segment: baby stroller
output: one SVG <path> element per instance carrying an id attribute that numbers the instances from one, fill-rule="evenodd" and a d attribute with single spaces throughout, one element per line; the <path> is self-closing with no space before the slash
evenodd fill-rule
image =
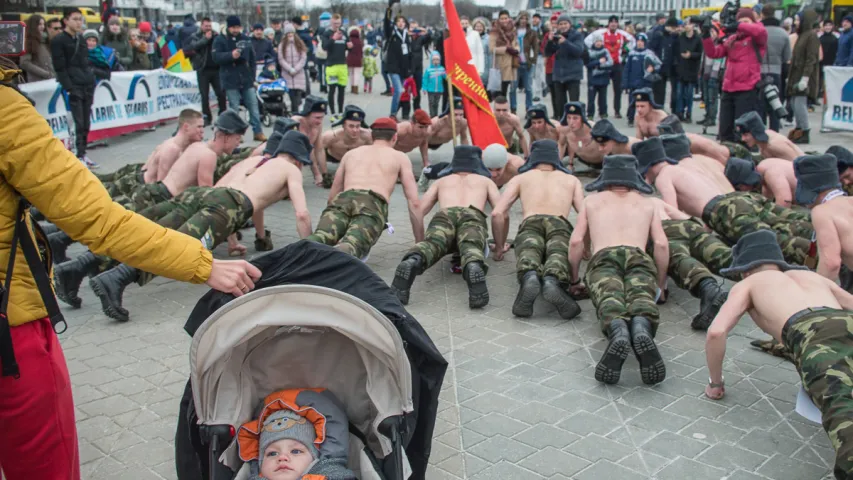
<path id="1" fill-rule="evenodd" d="M 254 291 L 238 299 L 213 290 L 200 299 L 184 328 L 194 337 L 190 353 L 191 377 L 181 403 L 175 443 L 178 478 L 182 480 L 244 478 L 235 472 L 241 467 L 234 438 L 235 429 L 255 415 L 255 409 L 266 394 L 295 385 L 328 388 L 344 403 L 349 420 L 350 442 L 349 467 L 362 479 L 425 479 L 441 386 L 447 363 L 417 321 L 407 313 L 389 287 L 362 262 L 330 247 L 302 240 L 255 260 L 254 264 L 264 272 Z"/>
<path id="2" fill-rule="evenodd" d="M 281 78 L 279 78 L 269 83 L 259 83 L 257 88 L 258 108 L 262 124 L 267 127 L 271 127 L 273 120 L 272 116 L 289 116 L 290 114 L 285 103 L 284 98 L 289 92 L 286 81 Z"/>

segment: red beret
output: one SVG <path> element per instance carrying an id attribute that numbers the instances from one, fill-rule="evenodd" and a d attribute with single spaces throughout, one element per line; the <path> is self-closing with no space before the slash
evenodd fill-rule
<path id="1" fill-rule="evenodd" d="M 382 117 L 374 121 L 371 126 L 370 125 L 371 130 L 390 130 L 397 131 L 397 123 L 395 119 L 388 117 Z"/>
<path id="2" fill-rule="evenodd" d="M 414 122 L 421 125 L 431 125 L 431 119 L 428 113 L 421 109 L 417 109 L 414 113 L 413 118 Z"/>

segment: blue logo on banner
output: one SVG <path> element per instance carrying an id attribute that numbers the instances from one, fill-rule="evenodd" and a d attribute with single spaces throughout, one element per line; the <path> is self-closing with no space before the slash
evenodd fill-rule
<path id="1" fill-rule="evenodd" d="M 137 73 L 132 79 L 129 86 L 128 92 L 128 96 L 127 100 L 134 100 L 137 86 L 140 85 L 144 87 L 148 98 L 152 97 L 151 96 L 151 91 L 149 86 L 143 75 Z"/>
<path id="2" fill-rule="evenodd" d="M 841 104 L 837 105 L 832 105 L 832 121 L 844 122 L 853 124 L 853 106 L 849 105 L 853 103 L 853 78 L 850 78 L 844 85 L 841 90 Z"/>

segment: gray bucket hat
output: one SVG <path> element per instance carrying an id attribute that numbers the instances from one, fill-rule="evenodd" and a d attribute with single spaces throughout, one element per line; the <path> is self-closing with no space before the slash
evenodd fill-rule
<path id="1" fill-rule="evenodd" d="M 567 168 L 563 166 L 560 160 L 558 145 L 554 140 L 548 139 L 542 139 L 532 143 L 528 159 L 525 164 L 518 169 L 518 173 L 524 173 L 534 168 L 538 165 L 543 164 L 551 165 L 557 170 L 570 174 L 572 174 Z"/>
<path id="2" fill-rule="evenodd" d="M 736 119 L 735 124 L 736 128 L 739 133 L 749 133 L 758 141 L 763 143 L 769 141 L 763 121 L 757 112 L 751 111 Z"/>
<path id="3" fill-rule="evenodd" d="M 659 135 L 672 134 L 684 134 L 685 131 L 681 122 L 677 116 L 673 115 L 669 115 L 658 123 L 658 131 Z"/>
<path id="4" fill-rule="evenodd" d="M 768 264 L 776 265 L 784 271 L 789 270 L 810 270 L 806 267 L 794 265 L 787 263 L 777 242 L 776 233 L 770 230 L 764 229 L 747 234 L 740 238 L 732 250 L 733 257 L 731 266 L 720 270 L 720 275 L 727 276 L 742 274 L 760 266 Z"/>
<path id="5" fill-rule="evenodd" d="M 643 180 L 638 171 L 638 162 L 636 157 L 632 155 L 612 155 L 604 157 L 603 167 L 600 175 L 597 179 L 586 186 L 585 190 L 589 192 L 604 190 L 607 186 L 621 186 L 631 188 L 645 194 L 649 194 L 653 193 L 653 188 Z"/>
<path id="6" fill-rule="evenodd" d="M 327 109 L 328 103 L 326 99 L 318 96 L 310 95 L 304 99 L 304 101 L 301 112 L 298 114 L 301 116 L 307 116 L 313 112 L 317 112 L 325 114 L 327 113 Z"/>
<path id="7" fill-rule="evenodd" d="M 312 162 L 310 158 L 310 153 L 313 148 L 308 137 L 300 131 L 288 131 L 282 136 L 274 155 L 285 154 L 289 154 L 304 165 L 310 165 Z"/>
<path id="8" fill-rule="evenodd" d="M 290 130 L 298 130 L 300 125 L 298 121 L 292 119 L 287 117 L 280 117 L 276 119 L 273 127 L 274 131 L 279 133 L 283 135 L 285 133 Z"/>
<path id="9" fill-rule="evenodd" d="M 531 107 L 526 113 L 526 122 L 523 128 L 526 129 L 530 128 L 533 120 L 538 119 L 543 119 L 546 123 L 552 127 L 555 127 L 551 122 L 547 113 L 547 107 L 543 104 L 536 104 Z"/>
<path id="10" fill-rule="evenodd" d="M 362 128 L 369 128 L 365 120 L 366 116 L 365 112 L 359 107 L 354 105 L 348 105 L 344 107 L 344 111 L 340 119 L 336 122 L 332 123 L 333 127 L 339 126 L 344 124 L 347 120 L 360 122 Z"/>
<path id="11" fill-rule="evenodd" d="M 244 135 L 249 126 L 237 112 L 231 109 L 227 109 L 225 112 L 219 115 L 215 123 L 215 128 L 220 131 L 227 134 L 235 134 Z"/>
<path id="12" fill-rule="evenodd" d="M 482 159 L 482 151 L 478 146 L 464 145 L 460 145 L 455 148 L 453 157 L 449 166 L 440 171 L 437 176 L 439 178 L 458 173 L 473 173 L 482 175 L 491 179 L 491 173 L 484 165 Z"/>
<path id="13" fill-rule="evenodd" d="M 592 138 L 598 143 L 603 143 L 610 140 L 623 144 L 629 141 L 628 137 L 619 132 L 610 120 L 604 119 L 596 122 L 591 131 Z"/>
<path id="14" fill-rule="evenodd" d="M 283 134 L 277 131 L 273 131 L 273 132 L 268 139 L 265 147 L 262 154 L 273 156 L 278 147 L 278 145 L 282 138 Z"/>
<path id="15" fill-rule="evenodd" d="M 821 192 L 841 187 L 838 170 L 836 157 L 830 154 L 808 155 L 798 157 L 794 161 L 794 171 L 797 182 L 795 193 L 795 202 L 801 205 L 810 205 L 814 203 Z"/>
<path id="16" fill-rule="evenodd" d="M 832 146 L 824 153 L 836 156 L 839 175 L 843 174 L 847 168 L 853 167 L 853 152 L 841 146 Z"/>
<path id="17" fill-rule="evenodd" d="M 746 185 L 751 187 L 755 187 L 761 184 L 762 179 L 760 174 L 756 171 L 754 162 L 735 157 L 731 157 L 727 163 L 724 172 L 726 177 L 731 184 L 735 187 L 742 185 Z"/>
<path id="18" fill-rule="evenodd" d="M 633 144 L 631 148 L 632 154 L 637 158 L 639 165 L 639 173 L 644 176 L 651 167 L 659 163 L 666 162 L 675 165 L 679 164 L 676 160 L 669 158 L 660 137 L 653 137 L 643 141 Z"/>
<path id="19" fill-rule="evenodd" d="M 690 147 L 691 147 L 690 141 L 685 134 L 666 134 L 659 137 L 661 140 L 667 157 L 679 161 L 685 158 L 692 156 Z"/>
<path id="20" fill-rule="evenodd" d="M 583 123 L 587 125 L 587 126 L 591 126 L 586 116 L 586 108 L 584 103 L 580 102 L 567 102 L 564 107 L 564 113 L 560 121 L 560 125 L 568 125 L 567 120 L 567 116 L 570 114 L 575 115 L 579 115 L 581 118 Z"/>

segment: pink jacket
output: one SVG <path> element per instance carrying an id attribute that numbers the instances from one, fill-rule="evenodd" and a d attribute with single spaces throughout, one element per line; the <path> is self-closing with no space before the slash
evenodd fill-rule
<path id="1" fill-rule="evenodd" d="M 728 37 L 720 44 L 715 44 L 714 40 L 710 37 L 703 40 L 704 51 L 709 58 L 726 58 L 726 69 L 722 88 L 723 92 L 740 92 L 752 90 L 761 79 L 761 65 L 756 54 L 754 45 L 758 47 L 762 57 L 765 53 L 768 35 L 765 26 L 760 23 L 740 23 L 736 34 Z"/>
<path id="2" fill-rule="evenodd" d="M 279 44 L 278 53 L 279 61 L 282 71 L 282 77 L 287 83 L 288 89 L 306 91 L 306 73 L 304 69 L 307 59 L 307 52 L 300 53 L 292 41 L 287 47 L 284 52 L 284 40 Z M 290 74 L 290 68 L 296 69 L 295 75 Z"/>

